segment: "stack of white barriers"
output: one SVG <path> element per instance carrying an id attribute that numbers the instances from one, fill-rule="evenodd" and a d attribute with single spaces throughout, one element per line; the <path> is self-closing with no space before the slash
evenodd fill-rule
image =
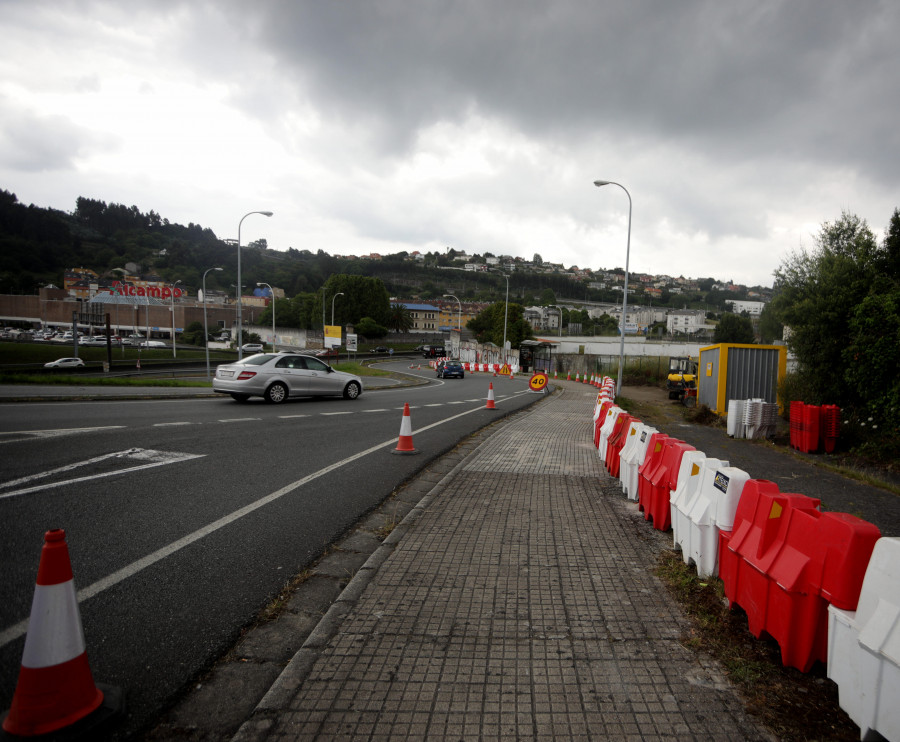
<path id="1" fill-rule="evenodd" d="M 878 538 L 877 530 L 855 611 L 827 604 L 827 675 L 838 684 L 840 705 L 860 728 L 863 739 L 875 732 L 888 739 L 900 741 L 900 705 L 897 701 L 900 687 L 900 538 Z M 687 450 L 681 457 L 676 486 L 669 493 L 674 548 L 681 550 L 684 563 L 695 565 L 699 577 L 719 577 L 721 546 L 731 534 L 743 490 L 752 477 L 746 472 L 696 450 Z M 648 449 L 652 436 L 660 431 L 635 419 L 614 404 L 614 381 L 604 376 L 593 412 L 594 442 L 608 471 L 616 471 L 623 493 L 629 500 L 638 501 L 642 471 L 650 458 Z M 771 410 L 754 401 L 735 415 L 744 429 L 728 433 L 740 437 L 755 437 L 772 424 Z M 627 429 L 617 422 L 624 413 Z"/>

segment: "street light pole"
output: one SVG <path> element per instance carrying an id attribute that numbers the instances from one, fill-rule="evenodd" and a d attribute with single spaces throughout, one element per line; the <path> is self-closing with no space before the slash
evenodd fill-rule
<path id="1" fill-rule="evenodd" d="M 452 298 L 457 301 L 459 306 L 458 311 L 458 336 L 457 357 L 461 357 L 461 302 L 457 296 L 450 294 L 444 294 L 443 296 L 446 298 Z"/>
<path id="2" fill-rule="evenodd" d="M 456 300 L 459 304 L 458 315 L 458 330 L 460 334 L 461 339 L 461 302 L 457 296 L 450 294 L 444 294 L 443 296 L 446 298 L 452 298 Z"/>
<path id="3" fill-rule="evenodd" d="M 593 185 L 600 187 L 607 185 L 615 185 L 623 189 L 628 197 L 629 203 L 627 242 L 626 254 L 625 275 L 621 323 L 620 330 L 621 335 L 620 348 L 620 354 L 617 383 L 616 392 L 616 396 L 620 396 L 624 369 L 624 350 L 628 287 L 629 269 L 630 247 L 630 240 L 632 216 L 632 200 L 629 191 L 621 184 L 613 181 L 597 180 Z"/>
<path id="4" fill-rule="evenodd" d="M 206 307 L 207 297 L 205 285 L 206 275 L 212 270 L 217 271 L 221 271 L 224 269 L 220 267 L 213 267 L 205 271 L 202 278 L 203 305 L 204 321 L 204 327 L 206 366 L 206 370 L 207 380 L 210 381 L 210 363 L 208 341 L 207 306 Z"/>
<path id="5" fill-rule="evenodd" d="M 173 352 L 173 358 L 177 358 L 176 352 L 175 321 L 175 314 L 174 301 L 175 287 L 183 281 L 178 280 L 172 285 L 171 298 L 172 328 Z"/>
<path id="6" fill-rule="evenodd" d="M 237 289 L 237 312 L 238 334 L 238 348 L 239 360 L 241 360 L 243 355 L 241 347 L 243 345 L 242 340 L 242 304 L 241 300 L 242 290 L 241 261 L 241 226 L 244 219 L 253 214 L 260 214 L 270 218 L 273 214 L 271 211 L 251 211 L 244 215 L 239 222 L 238 234 Z"/>
<path id="7" fill-rule="evenodd" d="M 332 301 L 331 321 L 331 325 L 334 326 L 335 301 L 338 296 L 346 295 L 342 292 L 338 292 L 333 296 Z"/>
<path id="8" fill-rule="evenodd" d="M 258 282 L 257 287 L 265 286 L 269 289 L 271 298 L 272 322 L 272 349 L 273 353 L 277 352 L 275 342 L 275 300 L 274 291 L 271 286 L 265 282 Z"/>
<path id="9" fill-rule="evenodd" d="M 505 306 L 504 325 L 503 348 L 503 358 L 504 364 L 505 366 L 507 361 L 506 350 L 507 327 L 508 317 L 508 306 L 509 284 L 509 278 L 506 274 L 502 274 L 506 280 L 506 293 Z"/>

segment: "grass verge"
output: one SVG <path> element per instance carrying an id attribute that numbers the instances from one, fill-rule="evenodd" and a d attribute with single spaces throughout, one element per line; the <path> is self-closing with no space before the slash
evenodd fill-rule
<path id="1" fill-rule="evenodd" d="M 73 376 L 49 374 L 24 374 L 2 373 L 0 377 L 0 384 L 24 384 L 74 386 L 105 386 L 128 387 L 204 387 L 211 388 L 211 383 L 206 381 L 190 381 L 179 379 L 128 378 L 116 377 Z"/>
<path id="2" fill-rule="evenodd" d="M 694 568 L 684 564 L 678 551 L 666 550 L 660 554 L 656 573 L 688 615 L 692 627 L 680 638 L 684 645 L 712 656 L 721 663 L 730 681 L 743 695 L 747 709 L 780 739 L 791 741 L 822 740 L 855 741 L 859 739 L 859 729 L 839 706 L 837 686 L 825 676 L 825 668 L 818 662 L 808 674 L 781 665 L 779 645 L 770 639 L 756 639 L 749 632 L 745 613 L 738 608 L 729 609 L 724 596 L 723 582 L 716 578 L 699 579 Z"/>

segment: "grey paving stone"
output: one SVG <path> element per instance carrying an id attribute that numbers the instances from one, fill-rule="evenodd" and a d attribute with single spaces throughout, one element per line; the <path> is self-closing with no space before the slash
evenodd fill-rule
<path id="1" fill-rule="evenodd" d="M 317 640 L 322 652 L 279 709 L 265 711 L 271 727 L 255 726 L 253 735 L 241 739 L 508 739 L 561 740 L 584 739 L 770 739 L 748 716 L 714 662 L 696 657 L 678 642 L 686 621 L 652 572 L 660 540 L 608 479 L 591 443 L 591 408 L 597 393 L 589 387 L 555 395 L 529 412 L 504 421 L 457 465 L 428 480 L 439 483 L 415 518 L 404 523 L 401 538 L 345 616 Z"/>

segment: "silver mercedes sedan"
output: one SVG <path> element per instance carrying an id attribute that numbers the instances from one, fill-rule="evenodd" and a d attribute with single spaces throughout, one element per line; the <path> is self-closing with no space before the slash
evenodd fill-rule
<path id="1" fill-rule="evenodd" d="M 243 402 L 254 396 L 263 397 L 267 403 L 281 403 L 292 397 L 319 396 L 342 396 L 347 399 L 355 399 L 363 392 L 363 384 L 359 376 L 335 370 L 325 362 L 310 355 L 287 351 L 276 353 L 264 353 L 253 355 L 235 363 L 218 366 L 213 383 L 213 391 L 228 395 L 237 401 Z"/>

